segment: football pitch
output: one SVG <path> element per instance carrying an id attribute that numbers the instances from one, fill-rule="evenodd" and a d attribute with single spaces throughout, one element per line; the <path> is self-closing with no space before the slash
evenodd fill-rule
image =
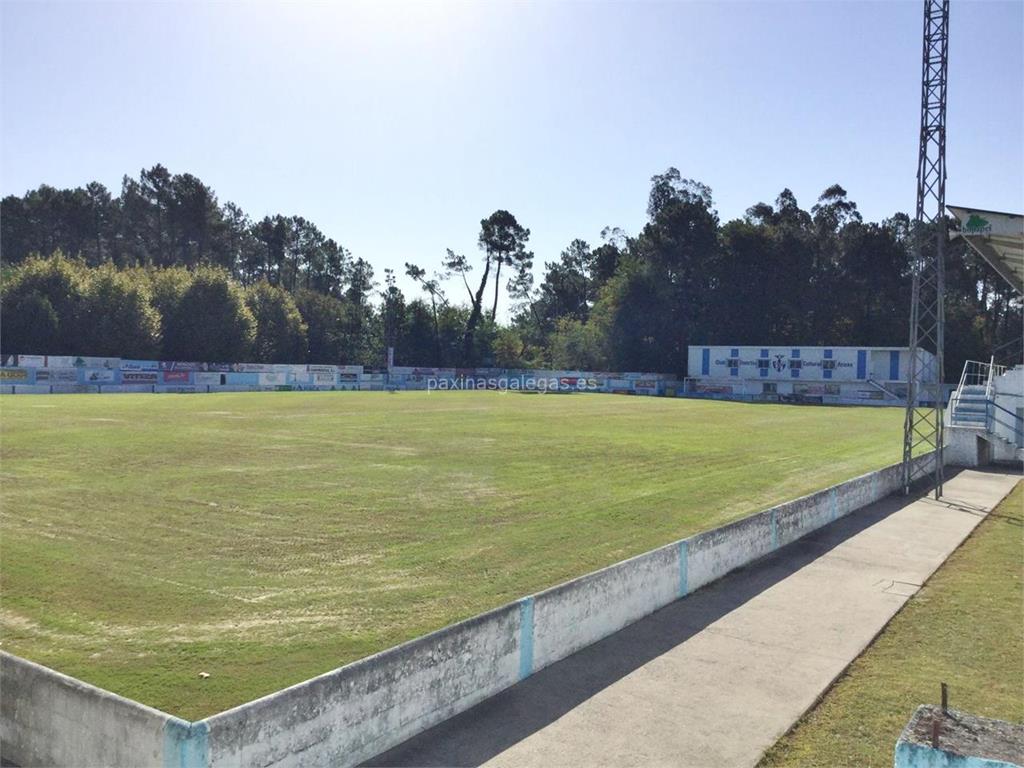
<path id="1" fill-rule="evenodd" d="M 530 396 L 492 392 L 282 393 L 192 395 L 96 395 L 8 396 L 0 400 L 0 626 L 3 649 L 184 718 L 196 720 L 629 556 L 900 460 L 903 411 L 892 408 L 799 407 L 592 394 Z"/>

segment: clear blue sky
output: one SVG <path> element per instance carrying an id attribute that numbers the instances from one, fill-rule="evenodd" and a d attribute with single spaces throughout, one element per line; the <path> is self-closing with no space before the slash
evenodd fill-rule
<path id="1" fill-rule="evenodd" d="M 531 244 L 540 262 L 551 260 L 576 236 L 594 243 L 605 224 L 635 233 L 643 226 L 649 177 L 671 166 L 711 186 L 723 221 L 790 186 L 806 209 L 829 184 L 840 182 L 870 220 L 913 209 L 919 112 L 922 9 L 920 2 L 598 3 L 489 2 L 458 4 L 337 3 L 299 4 L 16 3 L 2 2 L 2 143 L 0 192 L 20 194 L 41 183 L 76 187 L 96 178 L 117 193 L 121 176 L 161 162 L 174 172 L 191 172 L 256 218 L 275 212 L 304 215 L 378 270 L 411 261 L 436 266 L 448 246 L 475 256 L 478 221 L 496 208 L 508 208 L 533 232 Z M 952 3 L 948 127 L 948 202 L 1024 212 L 1024 2 Z"/>

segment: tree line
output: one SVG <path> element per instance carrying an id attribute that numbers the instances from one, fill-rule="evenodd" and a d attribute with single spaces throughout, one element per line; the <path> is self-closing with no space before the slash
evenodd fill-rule
<path id="1" fill-rule="evenodd" d="M 0 201 L 0 251 L 4 260 L 0 299 L 0 345 L 5 351 L 193 360 L 383 364 L 390 345 L 400 365 L 542 367 L 686 373 L 686 347 L 690 344 L 899 346 L 907 340 L 912 241 L 920 235 L 926 249 L 934 248 L 935 237 L 921 236 L 906 213 L 866 223 L 841 185 L 831 185 L 807 211 L 786 188 L 773 203 L 756 203 L 740 219 L 720 222 L 710 188 L 671 169 L 652 178 L 645 225 L 635 236 L 608 226 L 595 246 L 578 238 L 545 264 L 536 283 L 529 231 L 507 210 L 497 210 L 480 222 L 477 258 L 449 250 L 439 258 L 406 263 L 404 272 L 420 286 L 423 295 L 408 300 L 390 269 L 378 284 L 373 268 L 301 216 L 270 215 L 256 221 L 190 174 L 174 175 L 159 165 L 124 180 L 116 197 L 99 183 L 63 190 L 46 186 Z M 1020 337 L 1021 305 L 1011 288 L 957 239 L 947 247 L 946 379 L 954 379 L 965 359 L 987 358 L 989 351 Z M 513 302 L 510 322 L 498 321 L 502 285 Z"/>

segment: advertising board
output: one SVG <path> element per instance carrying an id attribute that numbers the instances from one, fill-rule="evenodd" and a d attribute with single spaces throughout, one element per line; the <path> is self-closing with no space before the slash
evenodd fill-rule
<path id="1" fill-rule="evenodd" d="M 159 372 L 150 370 L 148 371 L 122 371 L 122 382 L 125 384 L 147 384 L 151 385 L 157 383 L 159 379 Z"/>

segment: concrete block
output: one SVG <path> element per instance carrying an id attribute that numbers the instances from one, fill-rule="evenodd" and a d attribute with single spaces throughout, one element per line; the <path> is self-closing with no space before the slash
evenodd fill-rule
<path id="1" fill-rule="evenodd" d="M 897 742 L 894 754 L 894 768 L 1020 768 L 1024 761 L 1024 725 L 975 716 L 953 709 L 944 712 L 938 707 L 925 705 L 917 709 Z M 938 726 L 933 744 L 933 724 Z"/>

